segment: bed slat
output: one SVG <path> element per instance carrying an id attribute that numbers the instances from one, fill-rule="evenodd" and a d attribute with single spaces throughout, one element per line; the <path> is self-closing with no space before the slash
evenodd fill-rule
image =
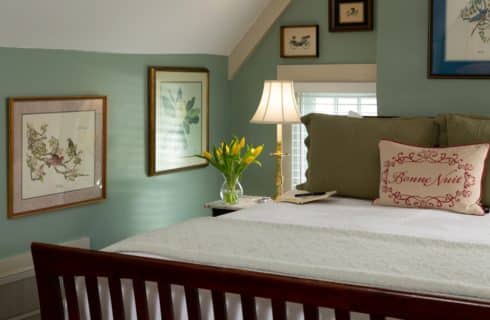
<path id="1" fill-rule="evenodd" d="M 277 300 L 272 300 L 271 305 L 272 303 L 272 306 L 273 320 L 286 320 L 287 316 L 286 308 L 286 304 L 285 301 Z"/>
<path id="2" fill-rule="evenodd" d="M 139 257 L 36 243 L 31 245 L 36 274 L 42 319 L 47 320 L 64 319 L 63 302 L 61 298 L 60 277 L 65 276 L 67 299 L 72 317 L 79 318 L 74 308 L 81 308 L 76 298 L 75 276 L 96 277 L 109 278 L 109 288 L 115 320 L 124 319 L 124 307 L 122 299 L 121 279 L 133 280 L 137 279 L 159 283 L 159 292 L 165 320 L 173 320 L 173 308 L 168 309 L 168 305 L 172 306 L 170 284 L 221 292 L 231 292 L 241 295 L 244 320 L 256 320 L 255 297 L 301 303 L 304 307 L 306 320 L 318 320 L 318 307 L 336 309 L 337 320 L 350 320 L 349 309 L 372 315 L 371 320 L 382 320 L 382 316 L 408 320 L 490 320 L 490 303 L 488 302 L 420 294 L 367 287 L 296 278 L 255 272 Z"/>
<path id="3" fill-rule="evenodd" d="M 318 307 L 311 305 L 304 304 L 303 307 L 304 316 L 305 320 L 319 320 L 319 312 Z"/>
<path id="4" fill-rule="evenodd" d="M 241 295 L 242 312 L 244 320 L 255 320 L 257 319 L 255 302 L 255 298 L 245 295 Z"/>
<path id="5" fill-rule="evenodd" d="M 337 309 L 335 311 L 335 320 L 350 320 L 350 312 L 345 310 Z"/>
<path id="6" fill-rule="evenodd" d="M 212 291 L 213 310 L 214 312 L 214 320 L 227 320 L 226 300 L 225 295 L 223 292 L 217 291 Z"/>
<path id="7" fill-rule="evenodd" d="M 90 320 L 101 320 L 102 318 L 100 299 L 100 295 L 99 294 L 97 278 L 95 277 L 86 277 L 85 279 L 87 291 L 88 300 L 89 304 Z"/>
<path id="8" fill-rule="evenodd" d="M 174 320 L 173 302 L 172 301 L 171 288 L 170 284 L 161 282 L 158 282 L 158 287 L 160 303 L 160 307 L 161 313 L 163 320 Z"/>
<path id="9" fill-rule="evenodd" d="M 113 318 L 116 319 L 125 319 L 124 312 L 123 298 L 122 294 L 121 283 L 120 279 L 114 276 L 110 276 L 108 280 L 109 281 L 109 285 L 111 301 L 112 306 Z"/>
<path id="10" fill-rule="evenodd" d="M 75 280 L 73 276 L 69 276 L 65 275 L 64 277 L 63 275 L 63 283 L 67 302 L 69 319 L 72 320 L 79 320 L 80 318 L 79 308 L 78 303 L 77 294 L 75 284 Z"/>
<path id="11" fill-rule="evenodd" d="M 189 320 L 201 320 L 200 304 L 199 300 L 199 296 L 198 289 L 190 287 L 185 287 L 185 294 L 187 307 L 188 317 Z"/>
<path id="12" fill-rule="evenodd" d="M 42 319 L 63 319 L 64 315 L 60 283 L 59 277 L 55 275 L 36 269 L 36 278 L 39 298 L 39 302 L 42 307 L 40 311 Z"/>
<path id="13" fill-rule="evenodd" d="M 140 279 L 134 279 L 133 282 L 133 287 L 135 298 L 135 300 L 137 315 L 138 320 L 149 320 L 148 304 L 147 299 L 145 281 Z"/>

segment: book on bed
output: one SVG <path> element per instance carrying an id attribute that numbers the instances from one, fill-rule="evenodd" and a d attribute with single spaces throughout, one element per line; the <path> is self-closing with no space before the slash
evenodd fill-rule
<path id="1" fill-rule="evenodd" d="M 306 195 L 310 193 L 303 191 L 293 190 L 285 193 L 280 196 L 276 201 L 283 202 L 287 202 L 301 205 L 303 204 L 320 201 L 325 200 L 336 194 L 336 191 L 331 191 L 320 194 Z"/>

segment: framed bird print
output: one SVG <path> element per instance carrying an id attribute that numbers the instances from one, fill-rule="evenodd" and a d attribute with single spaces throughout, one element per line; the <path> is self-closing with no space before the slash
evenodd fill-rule
<path id="1" fill-rule="evenodd" d="M 486 0 L 430 0 L 429 63 L 428 78 L 490 78 L 490 1 Z"/>
<path id="2" fill-rule="evenodd" d="M 9 151 L 8 174 L 8 218 L 14 218 L 99 201 L 106 198 L 106 140 L 107 98 L 103 96 L 85 96 L 77 97 L 9 98 Z"/>
<path id="3" fill-rule="evenodd" d="M 149 175 L 152 176 L 186 169 L 202 167 L 208 165 L 207 161 L 195 156 L 201 154 L 208 149 L 209 111 L 209 70 L 202 68 L 149 67 Z"/>

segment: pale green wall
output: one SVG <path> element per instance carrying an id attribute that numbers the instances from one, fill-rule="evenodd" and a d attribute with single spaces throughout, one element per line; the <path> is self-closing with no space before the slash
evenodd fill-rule
<path id="1" fill-rule="evenodd" d="M 378 0 L 377 26 L 378 95 L 380 112 L 385 115 L 433 115 L 443 112 L 465 112 L 485 114 L 490 114 L 490 103 L 487 97 L 490 86 L 490 80 L 443 80 L 427 79 L 428 27 L 429 23 L 428 0 Z"/>
<path id="2" fill-rule="evenodd" d="M 219 175 L 211 168 L 199 169 L 150 178 L 146 176 L 147 152 L 147 69 L 148 65 L 173 66 L 192 66 L 207 67 L 210 71 L 210 131 L 212 144 L 221 139 L 228 133 L 229 83 L 227 79 L 227 58 L 220 56 L 198 55 L 129 55 L 86 53 L 69 51 L 14 49 L 0 48 L 0 96 L 4 110 L 0 114 L 0 235 L 0 258 L 28 250 L 31 241 L 43 241 L 60 242 L 75 239 L 81 236 L 89 236 L 97 248 L 136 233 L 170 224 L 190 217 L 209 214 L 203 207 L 203 202 L 216 199 L 220 181 Z M 108 199 L 103 203 L 13 220 L 6 220 L 6 197 L 7 143 L 6 99 L 11 96 L 83 95 L 94 94 L 107 95 L 109 100 L 108 135 Z"/>
<path id="3" fill-rule="evenodd" d="M 267 148 L 262 157 L 264 168 L 251 168 L 242 180 L 247 194 L 269 194 L 273 192 L 274 163 L 267 154 L 275 147 L 275 126 L 252 125 L 248 123 L 259 101 L 263 80 L 276 78 L 277 64 L 350 63 L 378 63 L 378 94 L 380 113 L 386 115 L 432 115 L 442 112 L 457 112 L 490 113 L 486 96 L 490 82 L 485 80 L 427 80 L 426 75 L 428 15 L 428 0 L 378 0 L 375 17 L 375 32 L 328 33 L 328 0 L 293 0 L 291 5 L 275 24 L 231 82 L 226 80 L 226 57 L 195 55 L 121 55 L 39 50 L 0 49 L 0 96 L 4 101 L 9 96 L 103 94 L 108 95 L 110 108 L 109 125 L 108 200 L 104 203 L 11 221 L 6 221 L 4 212 L 0 212 L 0 258 L 26 250 L 31 240 L 60 242 L 86 235 L 91 237 L 96 248 L 138 232 L 170 224 L 192 216 L 209 214 L 201 207 L 204 201 L 216 198 L 220 182 L 219 175 L 211 168 L 196 170 L 154 178 L 146 178 L 146 128 L 147 124 L 146 91 L 146 66 L 154 65 L 205 66 L 211 70 L 211 143 L 231 134 L 244 135 L 253 143 L 265 143 Z M 320 24 L 320 59 L 279 59 L 279 26 L 292 24 Z M 0 182 L 0 203 L 5 211 L 6 191 L 6 129 L 0 131 Z M 6 111 L 0 115 L 0 127 L 6 128 Z"/>
<path id="4" fill-rule="evenodd" d="M 232 82 L 232 133 L 249 137 L 254 143 L 266 143 L 266 151 L 261 158 L 264 165 L 262 170 L 252 170 L 246 174 L 243 181 L 245 193 L 270 194 L 274 191 L 274 162 L 268 155 L 275 147 L 275 127 L 271 125 L 250 125 L 249 121 L 255 111 L 259 101 L 264 80 L 276 79 L 277 64 L 307 64 L 372 63 L 376 63 L 376 32 L 332 33 L 328 33 L 328 0 L 293 0 L 290 6 L 275 24 L 254 52 L 242 67 Z M 320 24 L 320 57 L 316 59 L 281 59 L 279 49 L 280 25 Z"/>

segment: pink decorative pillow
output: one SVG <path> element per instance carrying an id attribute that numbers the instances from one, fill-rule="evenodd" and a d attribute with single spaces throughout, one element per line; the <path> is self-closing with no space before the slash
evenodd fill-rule
<path id="1" fill-rule="evenodd" d="M 375 204 L 408 207 L 444 209 L 467 214 L 483 215 L 484 211 L 480 204 L 480 199 L 485 162 L 489 149 L 489 144 L 481 144 L 444 148 L 427 148 L 411 146 L 385 140 L 381 140 L 379 144 L 381 167 L 379 198 L 375 200 Z"/>

